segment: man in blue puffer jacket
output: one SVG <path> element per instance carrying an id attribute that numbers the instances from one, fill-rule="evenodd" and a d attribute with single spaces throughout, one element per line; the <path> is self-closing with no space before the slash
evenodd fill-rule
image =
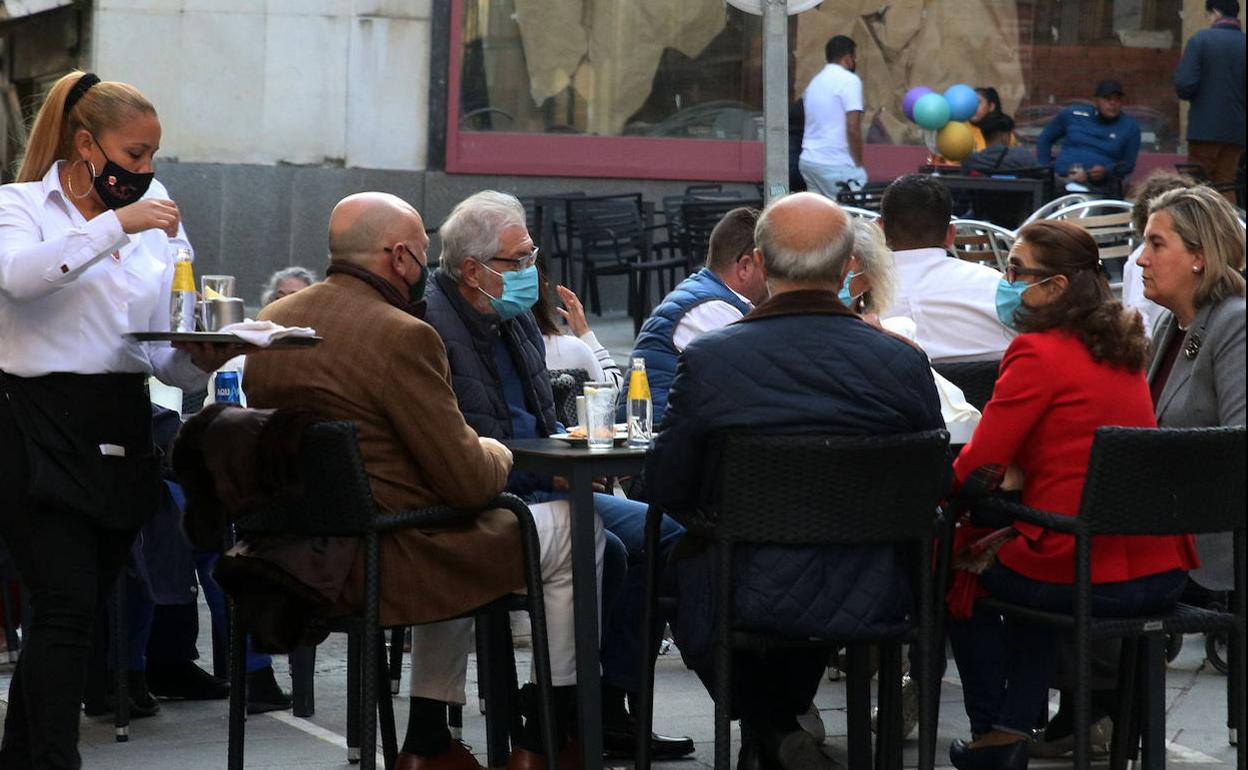
<path id="1" fill-rule="evenodd" d="M 715 470 L 708 462 L 707 443 L 712 432 L 725 428 L 866 435 L 915 432 L 943 427 L 938 397 L 927 358 L 920 350 L 862 320 L 837 300 L 853 246 L 853 229 L 845 212 L 820 194 L 798 193 L 776 201 L 762 213 L 756 229 L 757 252 L 772 295 L 738 322 L 700 337 L 686 346 L 670 393 L 666 415 L 645 469 L 650 500 L 672 511 L 693 511 Z M 913 607 L 907 570 L 892 547 L 798 547 L 756 546 L 737 548 L 735 618 L 744 627 L 831 638 L 852 638 L 897 630 Z M 789 649 L 767 653 L 745 651 L 734 653 L 731 715 L 740 718 L 763 767 L 833 767 L 796 722 L 813 698 L 828 657 L 827 651 Z M 712 675 L 709 649 L 713 609 L 711 552 L 697 547 L 686 534 L 674 566 L 680 602 L 675 634 L 684 658 L 708 684 Z"/>
<path id="2" fill-rule="evenodd" d="M 754 229 L 758 215 L 757 211 L 743 207 L 730 210 L 714 228 L 709 239 L 706 266 L 682 281 L 659 304 L 641 327 L 632 356 L 645 359 L 651 394 L 654 425 L 660 425 L 667 403 L 668 392 L 675 374 L 679 355 L 691 341 L 705 332 L 720 328 L 741 318 L 766 297 L 767 291 L 758 259 L 754 253 Z"/>
<path id="3" fill-rule="evenodd" d="M 1142 137 L 1138 123 L 1123 111 L 1124 90 L 1118 80 L 1103 80 L 1096 85 L 1094 105 L 1078 104 L 1065 108 L 1046 125 L 1037 141 L 1036 156 L 1041 165 L 1052 161 L 1052 145 L 1060 141 L 1061 151 L 1056 160 L 1055 173 L 1069 181 L 1087 185 L 1097 191 L 1121 196 L 1124 181 L 1134 170 Z"/>

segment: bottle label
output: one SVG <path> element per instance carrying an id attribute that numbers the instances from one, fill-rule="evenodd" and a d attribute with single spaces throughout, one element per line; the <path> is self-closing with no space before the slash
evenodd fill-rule
<path id="1" fill-rule="evenodd" d="M 633 369 L 630 373 L 630 378 L 628 392 L 628 398 L 630 401 L 635 400 L 649 400 L 651 396 L 647 375 L 644 369 Z"/>
<path id="2" fill-rule="evenodd" d="M 195 292 L 195 284 L 193 274 L 192 263 L 188 261 L 179 261 L 175 263 L 175 269 L 172 286 L 172 291 L 176 292 L 185 291 Z"/>

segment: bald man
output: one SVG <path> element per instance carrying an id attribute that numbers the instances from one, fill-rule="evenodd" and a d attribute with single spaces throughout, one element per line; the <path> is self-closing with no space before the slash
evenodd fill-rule
<path id="1" fill-rule="evenodd" d="M 353 421 L 374 496 L 383 511 L 397 511 L 443 505 L 470 509 L 485 505 L 503 490 L 511 465 L 511 452 L 495 439 L 480 437 L 467 425 L 457 405 L 444 347 L 437 332 L 423 321 L 428 239 L 419 213 L 396 196 L 373 192 L 348 196 L 334 208 L 329 225 L 330 263 L 325 281 L 271 303 L 259 316 L 283 325 L 313 327 L 325 340 L 317 346 L 248 361 L 245 385 L 249 405 L 258 408 L 300 407 L 329 419 Z M 447 530 L 402 532 L 382 538 L 381 619 L 386 626 L 426 623 L 456 616 L 524 587 L 520 540 L 514 516 L 504 510 L 486 510 L 470 524 Z M 437 665 L 427 653 L 414 668 L 408 734 L 397 766 L 402 770 L 475 770 L 480 764 L 446 729 L 446 701 L 462 699 L 464 672 L 460 652 L 452 649 L 446 665 Z M 548 627 L 556 670 L 575 669 L 571 614 L 571 570 L 565 506 L 533 510 L 542 546 L 542 570 Z M 358 561 L 342 597 L 343 609 L 358 606 L 363 591 L 362 560 Z M 512 758 L 539 764 L 525 735 Z"/>
<path id="2" fill-rule="evenodd" d="M 756 250 L 771 295 L 738 322 L 699 337 L 687 346 L 670 392 L 665 421 L 645 464 L 649 500 L 672 510 L 694 510 L 710 502 L 700 496 L 717 470 L 708 459 L 708 437 L 723 429 L 852 435 L 908 433 L 944 427 L 928 361 L 921 351 L 863 321 L 836 298 L 847 274 L 854 232 L 846 213 L 822 195 L 800 192 L 775 201 L 762 212 L 755 230 Z M 895 632 L 913 607 L 906 571 L 891 547 L 755 547 L 737 550 L 735 620 L 740 626 L 801 636 L 850 639 L 875 632 Z M 767 653 L 745 651 L 734 653 L 731 715 L 742 720 L 742 767 L 758 756 L 763 767 L 828 768 L 834 766 L 797 722 L 814 697 L 829 655 L 826 651 L 791 649 Z M 680 606 L 674 635 L 686 661 L 712 688 L 713 551 L 686 542 L 676 569 Z"/>

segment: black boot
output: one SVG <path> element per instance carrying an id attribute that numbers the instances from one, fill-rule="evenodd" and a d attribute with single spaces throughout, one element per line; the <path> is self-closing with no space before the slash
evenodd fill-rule
<path id="1" fill-rule="evenodd" d="M 280 688 L 277 683 L 271 665 L 246 675 L 247 709 L 247 714 L 257 714 L 270 711 L 291 709 L 292 703 L 291 695 Z"/>
<path id="2" fill-rule="evenodd" d="M 638 725 L 626 706 L 626 700 L 636 700 L 635 695 L 604 683 L 602 688 L 603 704 L 603 743 L 605 756 L 616 758 L 627 758 L 635 756 L 638 737 Z M 694 745 L 691 738 L 662 736 L 652 732 L 650 736 L 650 751 L 653 758 L 662 760 L 683 757 L 694 752 Z"/>

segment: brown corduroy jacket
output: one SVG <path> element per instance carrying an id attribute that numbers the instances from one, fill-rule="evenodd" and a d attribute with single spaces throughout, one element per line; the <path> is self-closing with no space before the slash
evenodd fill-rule
<path id="1" fill-rule="evenodd" d="M 334 274 L 325 281 L 277 301 L 263 310 L 259 317 L 285 326 L 311 326 L 325 340 L 315 347 L 253 355 L 247 361 L 243 383 L 250 408 L 301 408 L 328 419 L 353 421 L 373 493 L 382 510 L 397 511 L 439 505 L 468 508 L 486 504 L 503 490 L 511 463 L 507 449 L 479 437 L 466 423 L 457 405 L 443 343 L 433 327 L 387 302 L 375 289 L 354 276 Z M 483 512 L 469 525 L 441 530 L 406 531 L 382 538 L 381 621 L 388 625 L 421 623 L 452 617 L 524 587 L 518 527 L 511 513 L 496 509 Z M 356 562 L 341 601 L 348 607 L 357 607 L 363 595 L 362 555 Z"/>

